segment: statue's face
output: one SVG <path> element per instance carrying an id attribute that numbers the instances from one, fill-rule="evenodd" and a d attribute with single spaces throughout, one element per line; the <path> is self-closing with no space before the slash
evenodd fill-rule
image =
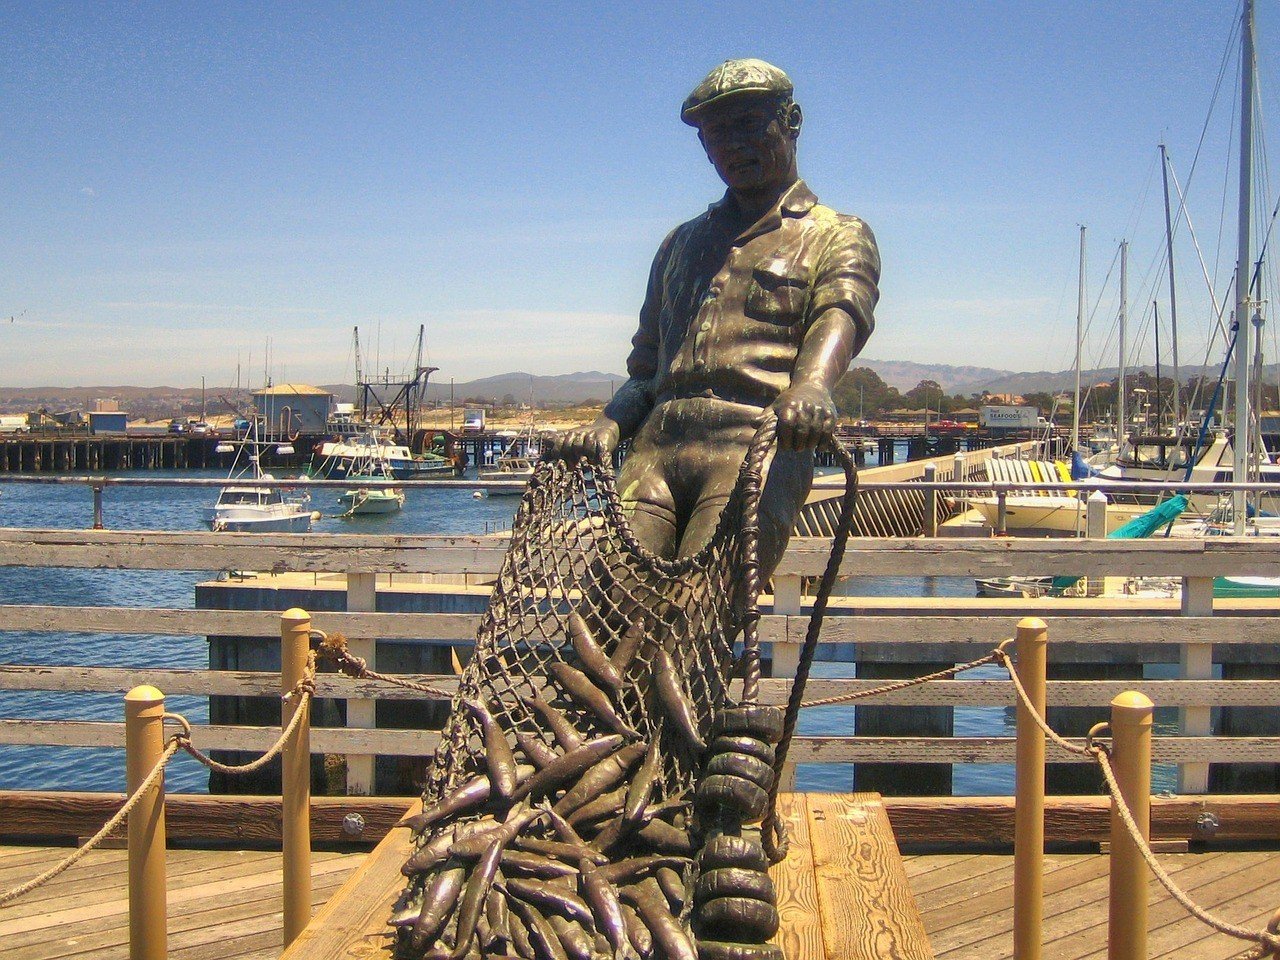
<path id="1" fill-rule="evenodd" d="M 699 137 L 709 159 L 726 185 L 735 191 L 750 192 L 760 191 L 781 185 L 794 178 L 795 143 L 799 130 L 799 108 L 793 106 L 793 118 L 780 116 L 776 102 L 768 99 L 737 97 L 709 110 L 699 126 Z"/>

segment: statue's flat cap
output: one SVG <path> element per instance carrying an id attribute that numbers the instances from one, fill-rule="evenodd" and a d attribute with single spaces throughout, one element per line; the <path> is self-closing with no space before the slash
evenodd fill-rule
<path id="1" fill-rule="evenodd" d="M 758 59 L 737 59 L 724 62 L 711 71 L 686 98 L 681 108 L 681 120 L 696 127 L 700 115 L 704 110 L 729 98 L 744 95 L 791 96 L 794 88 L 790 78 L 778 67 Z"/>

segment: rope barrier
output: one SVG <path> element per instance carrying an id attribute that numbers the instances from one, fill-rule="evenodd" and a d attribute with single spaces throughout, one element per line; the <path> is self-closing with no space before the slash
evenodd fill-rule
<path id="1" fill-rule="evenodd" d="M 260 769 L 281 753 L 308 712 L 299 708 L 276 741 L 264 755 L 249 763 L 241 765 L 227 765 L 214 760 L 191 743 L 192 724 L 180 714 L 166 712 L 162 717 L 178 724 L 183 730 L 170 737 L 159 760 L 139 787 L 127 797 L 121 808 L 89 839 L 64 859 L 38 876 L 0 894 L 0 908 L 44 885 L 64 872 L 97 847 L 124 822 L 146 793 L 153 788 L 176 753 L 184 751 L 209 769 L 232 775 L 248 774 Z M 309 655 L 305 676 L 282 699 L 299 697 L 304 705 L 315 693 L 315 652 Z"/>
<path id="2" fill-rule="evenodd" d="M 312 637 L 320 640 L 318 654 L 330 662 L 342 673 L 356 679 L 368 679 L 399 687 L 416 691 L 434 699 L 452 700 L 455 696 L 456 692 L 391 675 L 381 673 L 368 669 L 366 660 L 351 653 L 347 645 L 347 638 L 340 633 L 336 632 L 330 634 L 314 628 L 311 632 Z"/>
<path id="3" fill-rule="evenodd" d="M 86 842 L 58 864 L 36 877 L 7 891 L 0 895 L 0 908 L 43 885 L 67 870 L 90 852 L 120 826 L 141 799 L 156 783 L 167 765 L 180 747 L 177 735 L 167 744 L 161 757 L 140 786 L 125 802 L 119 811 L 114 815 Z"/>
<path id="4" fill-rule="evenodd" d="M 1107 724 L 1098 724 L 1089 733 L 1084 746 L 1071 743 L 1052 730 L 1034 707 L 1014 668 L 1011 660 L 1004 648 L 1009 641 L 1005 641 L 995 651 L 1008 671 L 1017 695 L 1037 726 L 1053 743 L 1070 752 L 1092 757 L 1100 767 L 1117 814 L 1151 872 L 1175 901 L 1193 916 L 1220 933 L 1255 943 L 1257 948 L 1245 953 L 1256 960 L 1280 954 L 1280 910 L 1272 919 L 1267 930 L 1253 931 L 1217 918 L 1191 900 L 1162 867 L 1142 834 L 1124 798 L 1111 766 L 1109 751 L 1105 745 L 1094 741 L 1094 737 Z"/>
<path id="5" fill-rule="evenodd" d="M 1005 640 L 984 657 L 930 674 L 886 684 L 873 689 L 798 703 L 800 709 L 827 706 L 887 694 L 948 677 L 990 663 L 1000 663 L 1007 671 L 1016 694 L 1039 729 L 1050 741 L 1067 752 L 1090 757 L 1099 765 L 1118 816 L 1151 871 L 1171 897 L 1190 914 L 1217 932 L 1255 944 L 1251 947 L 1232 960 L 1258 960 L 1280 957 L 1280 909 L 1263 930 L 1252 930 L 1220 919 L 1194 902 L 1170 877 L 1151 850 L 1123 797 L 1111 765 L 1109 748 L 1093 739 L 1106 724 L 1096 725 L 1081 746 L 1058 735 L 1035 709 L 1006 649 L 1013 640 Z M 220 764 L 194 746 L 191 740 L 193 727 L 181 714 L 164 713 L 164 719 L 178 723 L 183 731 L 170 737 L 160 758 L 141 785 L 94 835 L 62 861 L 31 880 L 0 893 L 0 909 L 62 874 L 98 846 L 124 822 L 145 794 L 153 788 L 179 749 L 210 769 L 232 775 L 253 773 L 280 755 L 307 713 L 299 708 L 274 744 L 261 757 L 242 765 Z M 348 675 L 416 690 L 434 698 L 452 698 L 453 692 L 369 671 L 364 660 L 348 653 L 345 636 L 313 630 L 312 635 L 321 639 L 319 653 Z M 309 655 L 305 676 L 282 699 L 299 697 L 304 704 L 315 695 L 316 650 Z M 776 837 L 781 847 L 786 844 L 785 835 Z"/>
<path id="6" fill-rule="evenodd" d="M 1264 951 L 1257 956 L 1263 957 L 1280 953 L 1280 935 L 1270 929 L 1255 931 L 1219 919 L 1195 903 L 1173 880 L 1159 863 L 1146 841 L 1142 838 L 1141 831 L 1123 797 L 1111 765 L 1107 749 L 1102 744 L 1095 744 L 1090 749 L 1102 771 L 1117 814 L 1152 873 L 1174 900 L 1197 919 L 1221 933 L 1240 939 L 1254 942 Z M 1273 917 L 1271 925 L 1275 925 L 1277 918 Z"/>
<path id="7" fill-rule="evenodd" d="M 888 694 L 937 680 L 947 679 L 965 671 L 998 661 L 1000 655 L 994 651 L 981 658 L 933 673 L 890 683 L 867 690 L 835 695 L 830 697 L 801 702 L 800 707 L 804 709 L 830 706 L 866 698 Z"/>

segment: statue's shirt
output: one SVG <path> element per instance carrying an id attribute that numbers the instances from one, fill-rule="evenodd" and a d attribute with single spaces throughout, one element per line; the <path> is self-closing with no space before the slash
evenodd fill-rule
<path id="1" fill-rule="evenodd" d="M 812 322 L 831 307 L 844 311 L 855 328 L 858 349 L 871 333 L 881 263 L 873 234 L 862 221 L 821 205 L 803 181 L 797 181 L 782 196 L 775 207 L 748 228 L 739 232 L 740 217 L 730 195 L 670 233 L 656 254 L 627 369 L 632 380 L 649 381 L 655 402 L 692 397 L 710 397 L 764 407 L 790 384 L 800 347 Z"/>

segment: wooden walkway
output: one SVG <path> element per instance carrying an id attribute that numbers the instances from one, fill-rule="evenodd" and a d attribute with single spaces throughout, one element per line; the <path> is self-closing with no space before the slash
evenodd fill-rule
<path id="1" fill-rule="evenodd" d="M 169 959 L 174 960 L 275 960 L 281 952 L 281 858 L 278 851 L 210 850 L 170 850 L 167 857 L 169 888 Z M 127 852 L 122 849 L 99 849 L 42 888 L 0 910 L 0 958 L 7 960 L 60 960 L 67 957 L 88 960 L 128 960 Z M 0 888 L 7 889 L 49 868 L 71 852 L 69 847 L 0 846 Z M 318 852 L 313 855 L 313 900 L 317 906 L 323 903 L 367 854 Z"/>
<path id="2" fill-rule="evenodd" d="M 882 916 L 904 895 L 913 900 L 938 960 L 1004 960 L 1012 957 L 1012 857 L 986 854 L 908 855 L 902 859 L 911 892 L 868 878 L 863 857 L 875 858 L 874 835 L 861 833 L 857 810 L 875 810 L 846 795 L 820 805 L 798 795 L 783 797 L 797 859 L 775 872 L 787 930 L 781 938 L 789 960 L 859 955 L 858 945 L 848 942 L 862 927 L 851 921 L 858 909 Z M 169 852 L 170 956 L 174 960 L 276 960 L 280 955 L 280 858 L 272 851 L 176 850 Z M 124 850 L 99 850 L 42 889 L 0 911 L 0 960 L 124 959 L 128 957 Z M 1045 960 L 1103 960 L 1106 943 L 1107 857 L 1095 854 L 1050 855 L 1046 866 Z M 1226 919 L 1260 928 L 1280 903 L 1280 851 L 1164 854 L 1159 858 L 1196 899 Z M 1241 951 L 1242 944 L 1214 933 L 1187 915 L 1151 880 L 1150 958 L 1164 960 L 1226 960 Z M 388 857 L 377 878 L 369 874 L 375 860 L 363 853 L 315 853 L 313 876 L 315 905 L 326 902 L 347 879 L 363 878 L 386 892 L 399 885 L 398 862 Z M 67 855 L 68 848 L 0 844 L 0 889 L 19 883 Z M 380 933 L 389 899 L 371 892 L 365 918 L 347 917 Z M 366 956 L 382 956 L 386 939 L 375 934 L 365 939 Z M 883 890 L 887 901 L 859 901 L 857 890 Z M 814 824 L 824 839 L 821 848 L 814 847 Z M 834 893 L 844 887 L 848 892 L 837 902 Z"/>
<path id="3" fill-rule="evenodd" d="M 907 855 L 904 863 L 925 926 L 939 960 L 1009 960 L 1012 956 L 1012 859 L 1011 855 Z M 1280 851 L 1159 854 L 1160 862 L 1195 901 L 1224 919 L 1258 930 L 1263 927 L 1280 904 Z M 1097 854 L 1049 855 L 1045 868 L 1044 960 L 1106 960 L 1108 895 L 1107 857 Z M 1153 960 L 1225 960 L 1241 952 L 1248 944 L 1215 932 L 1186 913 L 1153 878 L 1149 880 L 1150 903 L 1148 957 Z"/>

